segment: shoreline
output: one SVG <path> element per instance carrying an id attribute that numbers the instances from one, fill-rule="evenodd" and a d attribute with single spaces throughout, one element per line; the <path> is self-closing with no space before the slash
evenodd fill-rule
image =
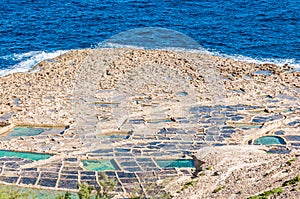
<path id="1" fill-rule="evenodd" d="M 51 177 L 45 177 L 45 182 L 49 180 L 49 187 L 55 189 L 72 185 L 72 190 L 77 191 L 76 185 L 85 181 L 80 176 L 88 172 L 82 165 L 82 160 L 91 159 L 113 159 L 120 168 L 113 172 L 117 181 L 121 184 L 119 193 L 131 192 L 130 186 L 138 183 L 127 183 L 136 180 L 141 187 L 145 186 L 142 175 L 153 171 L 155 179 L 161 180 L 171 177 L 178 179 L 183 178 L 185 183 L 192 175 L 192 169 L 162 169 L 154 160 L 158 158 L 188 158 L 192 154 L 208 148 L 214 155 L 203 157 L 198 153 L 198 158 L 204 158 L 216 172 L 221 172 L 217 182 L 223 184 L 225 179 L 229 179 L 227 192 L 213 193 L 210 187 L 201 196 L 214 197 L 222 197 L 229 193 L 235 195 L 236 186 L 230 169 L 245 169 L 249 166 L 253 169 L 266 163 L 269 154 L 249 152 L 253 159 L 242 158 L 246 153 L 244 147 L 262 151 L 279 150 L 290 153 L 271 155 L 273 161 L 283 162 L 292 157 L 299 161 L 300 139 L 298 134 L 300 127 L 299 117 L 300 107 L 300 73 L 292 70 L 290 66 L 279 66 L 271 64 L 261 64 L 249 63 L 202 54 L 180 52 L 133 49 L 86 49 L 70 51 L 50 61 L 43 61 L 36 65 L 33 73 L 20 73 L 10 74 L 0 78 L 1 121 L 13 124 L 31 124 L 28 126 L 70 126 L 63 135 L 37 135 L 0 141 L 0 149 L 56 154 L 47 164 L 40 162 L 32 162 L 40 176 L 45 172 L 59 177 L 56 181 Z M 261 147 L 254 146 L 253 142 L 256 138 L 269 135 L 282 137 L 287 144 L 280 146 L 273 145 Z M 247 180 L 242 184 L 248 188 L 242 197 L 255 194 L 261 189 L 266 189 L 267 185 L 253 189 Z M 62 184 L 71 180 L 63 177 L 70 170 L 76 173 L 78 184 Z M 203 178 L 199 176 L 198 180 L 204 180 L 213 187 L 216 185 L 205 178 L 215 176 L 213 172 L 207 170 Z M 47 188 L 42 176 L 38 177 L 32 186 Z M 4 170 L 0 176 L 0 182 L 15 176 Z M 239 153 L 238 159 L 233 156 L 220 157 L 220 149 L 224 149 L 228 154 Z M 93 179 L 91 183 L 98 184 L 98 171 L 88 176 Z M 18 173 L 22 173 L 26 163 L 19 161 L 20 167 L 14 168 Z M 136 177 L 129 180 L 122 177 L 124 172 Z M 18 180 L 14 183 L 22 185 L 22 175 L 17 174 Z M 291 177 L 299 167 L 295 167 L 285 178 Z M 267 171 L 262 169 L 253 175 L 257 176 Z M 225 162 L 223 166 L 216 162 L 218 158 Z M 175 194 L 180 198 L 185 191 Z M 231 168 L 230 159 L 236 163 Z M 141 160 L 147 158 L 149 165 Z M 243 161 L 241 166 L 237 160 Z M 128 167 L 127 162 L 132 162 Z M 235 149 L 232 145 L 238 145 Z"/>
<path id="2" fill-rule="evenodd" d="M 55 58 L 63 55 L 69 52 L 74 51 L 92 50 L 103 49 L 122 49 L 141 50 L 162 51 L 176 52 L 183 53 L 190 53 L 205 54 L 214 57 L 218 57 L 218 58 L 234 60 L 235 61 L 249 63 L 249 64 L 253 63 L 259 65 L 267 64 L 276 65 L 280 67 L 287 65 L 292 68 L 294 72 L 300 72 L 300 63 L 294 63 L 293 58 L 285 59 L 282 58 L 278 60 L 270 58 L 261 59 L 257 59 L 245 56 L 239 55 L 230 55 L 224 54 L 217 52 L 212 52 L 204 50 L 185 50 L 187 51 L 180 49 L 145 49 L 138 47 L 134 47 L 120 46 L 118 47 L 113 47 L 115 48 L 110 47 L 106 48 L 105 47 L 101 48 L 89 48 L 79 49 L 61 50 L 57 50 L 53 52 L 49 52 L 50 55 L 57 52 L 59 55 L 55 57 L 49 56 L 52 58 L 46 58 L 42 60 L 37 61 L 33 66 L 26 66 L 26 69 L 18 68 L 20 69 L 17 69 L 22 71 L 12 72 L 7 72 L 3 75 L 0 75 L 0 77 L 3 77 L 10 74 L 17 73 L 29 73 L 34 71 L 37 65 L 41 62 L 54 60 Z M 11 70 L 16 70 L 16 68 L 11 68 Z M 45 53 L 43 50 L 41 53 Z M 1 69 L 4 70 L 9 70 L 7 69 Z M 22 62 L 26 62 L 26 59 L 25 61 Z M 16 64 L 19 65 L 20 63 Z"/>

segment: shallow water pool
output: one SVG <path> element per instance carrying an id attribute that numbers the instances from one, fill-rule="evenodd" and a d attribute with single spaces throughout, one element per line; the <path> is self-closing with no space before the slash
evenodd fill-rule
<path id="1" fill-rule="evenodd" d="M 46 130 L 42 128 L 38 128 L 24 127 L 16 127 L 7 135 L 15 137 L 22 136 L 33 136 L 38 135 L 44 132 Z"/>
<path id="2" fill-rule="evenodd" d="M 101 171 L 105 171 L 118 170 L 119 168 L 116 164 L 114 160 L 85 160 L 81 162 L 83 162 L 83 165 L 86 170 Z"/>
<path id="3" fill-rule="evenodd" d="M 14 157 L 26 159 L 33 160 L 33 161 L 44 160 L 49 158 L 53 155 L 48 154 L 36 153 L 25 152 L 21 152 L 5 150 L 0 150 L 0 158 L 5 157 Z"/>
<path id="4" fill-rule="evenodd" d="M 28 136 L 34 136 L 43 134 L 46 135 L 62 133 L 64 130 L 64 128 L 49 128 L 31 127 L 16 127 L 2 137 L 2 139 L 8 139 L 13 137 Z"/>
<path id="5" fill-rule="evenodd" d="M 162 168 L 194 168 L 194 161 L 191 159 L 171 159 L 169 160 L 155 160 L 158 165 Z"/>
<path id="6" fill-rule="evenodd" d="M 246 123 L 239 123 L 235 125 L 238 129 L 239 128 L 246 130 L 251 129 L 259 129 L 263 126 L 260 124 L 254 124 L 248 123 L 250 124 Z"/>
<path id="7" fill-rule="evenodd" d="M 261 137 L 255 140 L 254 143 L 256 145 L 285 145 L 286 143 L 283 138 L 282 138 L 278 136 L 265 136 Z"/>

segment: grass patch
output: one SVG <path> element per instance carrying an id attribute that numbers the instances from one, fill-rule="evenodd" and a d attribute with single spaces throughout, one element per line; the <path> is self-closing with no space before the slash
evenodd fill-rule
<path id="1" fill-rule="evenodd" d="M 191 186 L 193 186 L 198 182 L 196 181 L 188 181 L 190 182 L 186 182 L 183 187 L 182 190 L 186 189 Z"/>
<path id="2" fill-rule="evenodd" d="M 279 187 L 268 191 L 266 191 L 256 196 L 252 196 L 247 198 L 248 199 L 268 199 L 269 197 L 269 196 L 277 194 L 281 194 L 285 191 L 280 187 Z"/>
<path id="3" fill-rule="evenodd" d="M 216 188 L 218 189 L 213 190 L 212 194 L 213 193 L 217 193 L 224 189 L 226 186 L 222 186 L 220 187 Z"/>
<path id="4" fill-rule="evenodd" d="M 291 159 L 286 162 L 288 166 L 291 166 L 292 164 L 295 160 L 295 158 L 293 158 Z"/>
<path id="5" fill-rule="evenodd" d="M 205 169 L 208 170 L 212 170 L 212 168 L 213 167 L 209 166 Z"/>
<path id="6" fill-rule="evenodd" d="M 293 187 L 295 188 L 291 189 L 291 191 L 297 191 L 299 189 L 297 187 Z"/>
<path id="7" fill-rule="evenodd" d="M 290 180 L 284 182 L 283 185 L 283 186 L 287 186 L 296 184 L 300 182 L 300 175 L 297 175 L 296 177 Z"/>

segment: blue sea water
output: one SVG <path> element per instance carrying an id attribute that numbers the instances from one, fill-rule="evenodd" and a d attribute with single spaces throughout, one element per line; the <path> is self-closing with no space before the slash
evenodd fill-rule
<path id="1" fill-rule="evenodd" d="M 199 43 L 203 48 L 212 53 L 236 58 L 287 63 L 299 65 L 300 61 L 300 4 L 298 0 L 279 1 L 275 0 L 255 0 L 251 1 L 239 0 L 200 0 L 196 1 L 188 0 L 141 0 L 137 1 L 131 0 L 23 0 L 15 1 L 1 0 L 0 9 L 0 75 L 14 71 L 20 71 L 31 67 L 41 60 L 54 57 L 71 49 L 76 49 L 94 47 L 105 40 L 118 33 L 136 28 L 151 27 L 159 27 L 181 32 Z"/>

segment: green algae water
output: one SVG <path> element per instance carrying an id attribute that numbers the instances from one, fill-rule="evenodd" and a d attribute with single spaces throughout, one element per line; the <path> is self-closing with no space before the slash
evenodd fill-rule
<path id="1" fill-rule="evenodd" d="M 155 160 L 158 165 L 162 168 L 194 168 L 194 161 L 191 159 L 177 159 L 175 160 Z"/>
<path id="2" fill-rule="evenodd" d="M 35 161 L 42 160 L 44 160 L 49 158 L 53 155 L 38 153 L 22 152 L 11 151 L 5 150 L 0 150 L 0 158 L 3 157 L 13 157 L 27 159 Z"/>
<path id="3" fill-rule="evenodd" d="M 115 162 L 112 160 L 84 160 L 83 163 L 84 168 L 87 170 L 100 171 L 104 171 L 117 170 L 119 169 Z"/>
<path id="4" fill-rule="evenodd" d="M 283 138 L 276 136 L 264 136 L 262 137 L 261 137 L 255 140 L 254 143 L 256 145 L 285 145 L 286 143 Z"/>

